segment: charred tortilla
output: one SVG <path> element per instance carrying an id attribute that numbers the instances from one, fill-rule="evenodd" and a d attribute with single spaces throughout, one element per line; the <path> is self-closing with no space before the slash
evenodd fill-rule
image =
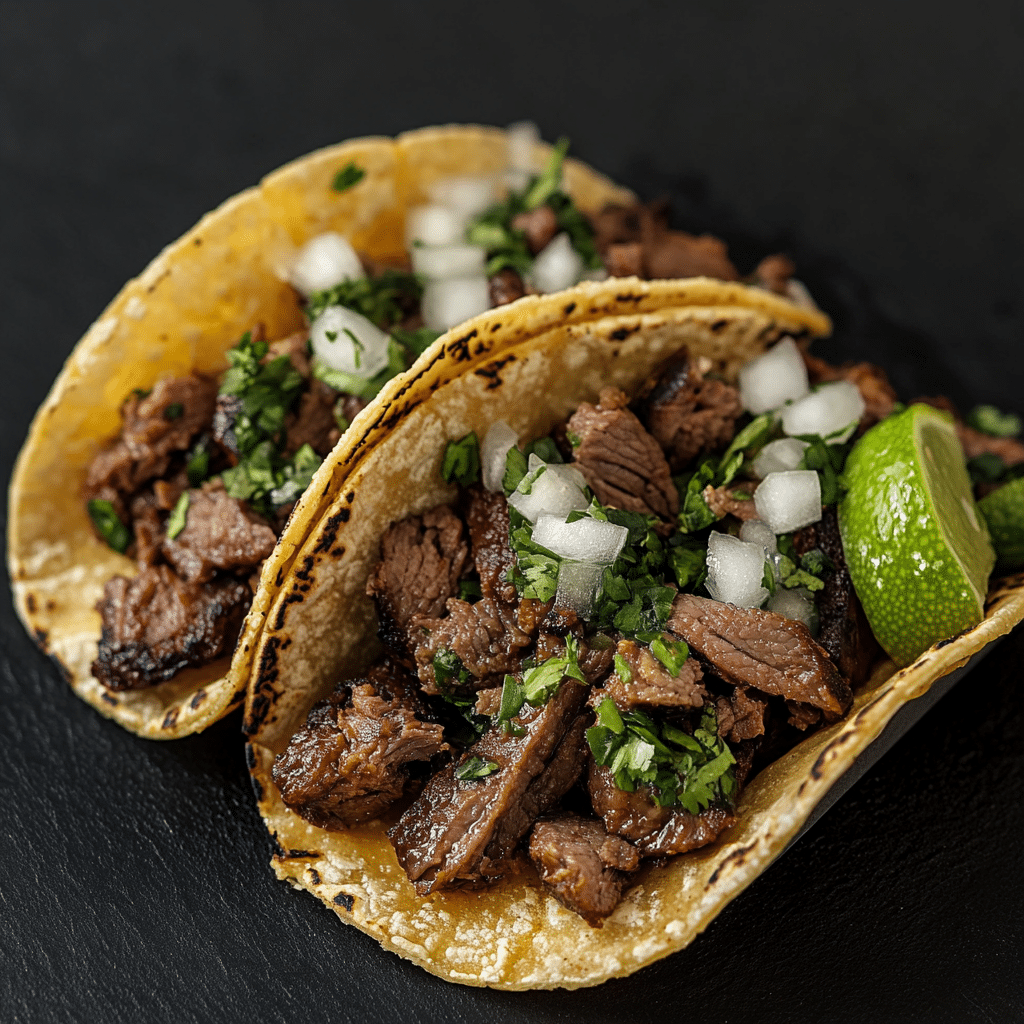
<path id="1" fill-rule="evenodd" d="M 364 587 L 378 557 L 380 538 L 390 524 L 452 498 L 438 471 L 446 442 L 505 418 L 522 438 L 542 435 L 582 401 L 593 401 L 604 384 L 634 392 L 647 375 L 681 347 L 710 358 L 726 377 L 782 334 L 813 336 L 828 332 L 826 319 L 759 291 L 700 279 L 676 282 L 617 281 L 579 287 L 561 295 L 527 299 L 477 318 L 445 336 L 404 378 L 391 382 L 325 463 L 309 492 L 320 497 L 316 525 L 299 537 L 290 528 L 282 540 L 297 551 L 272 601 L 256 651 L 246 710 L 252 771 L 263 815 L 277 847 L 272 866 L 279 877 L 318 896 L 344 920 L 375 936 L 382 945 L 451 981 L 509 989 L 579 987 L 627 974 L 688 944 L 720 910 L 781 853 L 829 789 L 899 709 L 1024 618 L 1024 581 L 1019 577 L 993 585 L 984 622 L 970 632 L 937 645 L 898 673 L 889 661 L 878 663 L 845 718 L 812 735 L 756 777 L 738 801 L 739 822 L 712 845 L 646 871 L 599 931 L 592 928 L 535 884 L 521 879 L 478 891 L 453 891 L 417 898 L 385 835 L 387 821 L 331 832 L 313 826 L 285 807 L 271 777 L 271 764 L 314 703 L 328 694 L 337 680 L 356 676 L 378 656 L 376 613 Z"/>
<path id="2" fill-rule="evenodd" d="M 225 369 L 225 351 L 258 321 L 264 324 L 267 338 L 280 338 L 301 327 L 300 309 L 282 273 L 298 246 L 327 229 L 342 231 L 360 252 L 383 262 L 404 256 L 405 210 L 426 198 L 425 187 L 442 176 L 494 173 L 506 167 L 506 135 L 497 129 L 451 126 L 411 132 L 394 139 L 372 138 L 350 141 L 306 156 L 269 175 L 260 185 L 232 198 L 162 252 L 138 278 L 128 283 L 77 345 L 34 420 L 11 481 L 8 550 L 16 608 L 27 629 L 61 667 L 77 695 L 140 736 L 171 739 L 203 729 L 235 707 L 243 697 L 254 644 L 275 587 L 284 577 L 296 547 L 319 518 L 320 495 L 297 505 L 287 540 L 268 561 L 235 654 L 147 689 L 110 693 L 89 674 L 101 632 L 96 607 L 106 581 L 116 574 L 134 575 L 133 563 L 95 538 L 82 500 L 82 485 L 92 457 L 119 429 L 119 405 L 134 388 L 148 389 L 159 379 L 192 371 L 213 374 Z M 584 211 L 633 200 L 631 194 L 577 161 L 568 160 L 564 169 L 566 188 Z M 330 187 L 337 173 L 351 163 L 366 172 L 357 187 L 340 193 Z"/>

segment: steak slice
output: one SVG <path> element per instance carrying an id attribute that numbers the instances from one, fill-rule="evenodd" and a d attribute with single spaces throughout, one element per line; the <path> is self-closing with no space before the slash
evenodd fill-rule
<path id="1" fill-rule="evenodd" d="M 184 529 L 173 539 L 163 538 L 162 552 L 179 576 L 186 580 L 199 583 L 209 581 L 221 570 L 232 571 L 249 569 L 261 563 L 272 551 L 276 542 L 276 535 L 266 522 L 249 510 L 242 502 L 228 496 L 224 490 L 211 488 L 207 490 L 190 490 Z"/>
<path id="2" fill-rule="evenodd" d="M 288 415 L 285 423 L 286 443 L 283 455 L 290 457 L 307 443 L 320 457 L 325 457 L 334 447 L 341 435 L 334 413 L 338 392 L 319 380 L 312 380 L 302 393 L 296 410 Z"/>
<path id="3" fill-rule="evenodd" d="M 594 811 L 601 817 L 608 832 L 622 836 L 632 842 L 644 857 L 675 855 L 706 845 L 737 820 L 735 815 L 725 808 L 713 805 L 695 815 L 681 808 L 660 807 L 651 797 L 651 787 L 642 785 L 634 792 L 627 792 L 615 786 L 614 777 L 607 767 L 601 766 L 590 760 L 588 786 Z"/>
<path id="4" fill-rule="evenodd" d="M 482 595 L 512 603 L 517 596 L 514 585 L 504 580 L 505 574 L 516 565 L 516 557 L 509 544 L 509 518 L 507 501 L 501 492 L 492 493 L 480 486 L 475 486 L 471 489 L 466 518 L 470 539 L 471 560 L 479 575 Z"/>
<path id="5" fill-rule="evenodd" d="M 273 776 L 285 803 L 313 825 L 329 829 L 338 829 L 377 818 L 403 793 L 409 778 L 408 766 L 413 762 L 428 761 L 451 748 L 444 741 L 442 725 L 423 721 L 424 710 L 414 690 L 415 682 L 404 675 L 399 668 L 387 662 L 371 670 L 367 678 L 341 684 L 330 697 L 315 704 L 303 726 L 292 737 L 287 748 L 274 759 Z"/>
<path id="6" fill-rule="evenodd" d="M 702 707 L 706 697 L 706 690 L 700 681 L 704 674 L 695 659 L 690 658 L 684 663 L 678 676 L 673 676 L 652 653 L 649 647 L 639 645 L 631 640 L 620 640 L 615 651 L 628 665 L 632 678 L 626 683 L 615 671 L 609 676 L 602 689 L 594 692 L 594 699 L 612 698 L 619 709 L 626 711 L 641 705 L 657 706 Z"/>
<path id="7" fill-rule="evenodd" d="M 580 714 L 587 688 L 567 680 L 546 704 L 537 708 L 526 706 L 517 718 L 524 732 L 519 737 L 493 727 L 465 753 L 464 760 L 475 756 L 498 765 L 498 769 L 482 779 L 460 781 L 455 777 L 456 765 L 450 764 L 430 779 L 423 791 L 388 834 L 399 860 L 420 896 L 448 887 L 501 877 L 514 849 L 538 816 L 549 810 L 576 781 L 585 763 L 585 730 L 589 716 Z"/>
<path id="8" fill-rule="evenodd" d="M 768 706 L 766 701 L 750 696 L 746 687 L 736 686 L 731 697 L 718 697 L 715 702 L 718 720 L 718 734 L 732 744 L 753 739 L 765 733 L 765 715 Z"/>
<path id="9" fill-rule="evenodd" d="M 167 681 L 183 669 L 206 664 L 223 654 L 231 654 L 253 596 L 248 584 L 230 577 L 199 584 L 182 580 L 166 565 L 147 566 L 132 580 L 116 575 L 105 584 L 104 596 L 97 606 L 102 618 L 102 634 L 96 659 L 92 664 L 92 673 L 106 688 L 117 691 L 143 688 Z"/>
<path id="10" fill-rule="evenodd" d="M 528 852 L 541 878 L 562 904 L 582 917 L 593 927 L 599 927 L 620 901 L 623 887 L 639 864 L 639 852 L 628 842 L 617 836 L 610 836 L 600 821 L 565 814 L 557 818 L 537 822 L 530 836 Z"/>
<path id="11" fill-rule="evenodd" d="M 628 511 L 671 519 L 678 511 L 678 494 L 672 480 L 669 466 L 659 445 L 628 408 L 625 393 L 610 387 L 601 389 L 599 403 L 596 407 L 586 402 L 580 404 L 567 423 L 568 434 L 575 436 L 575 462 L 601 503 Z"/>
<path id="12" fill-rule="evenodd" d="M 851 690 L 823 649 L 815 642 L 805 624 L 768 611 L 741 608 L 693 595 L 683 594 L 675 598 L 666 628 L 682 638 L 708 662 L 722 679 L 735 685 L 749 686 L 762 692 L 813 706 L 821 710 L 829 721 L 841 717 L 853 702 Z"/>

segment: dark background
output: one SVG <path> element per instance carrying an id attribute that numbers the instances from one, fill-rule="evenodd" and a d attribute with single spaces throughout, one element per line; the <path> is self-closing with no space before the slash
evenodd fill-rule
<path id="1" fill-rule="evenodd" d="M 647 198 L 671 194 L 678 226 L 721 234 L 743 272 L 770 250 L 788 250 L 813 294 L 836 320 L 836 338 L 817 347 L 826 358 L 867 357 L 885 366 L 903 397 L 945 392 L 966 408 L 983 399 L 1022 412 L 1024 237 L 1024 8 L 1015 3 L 752 3 L 694 5 L 665 2 L 275 4 L 184 0 L 169 4 L 0 1 L 0 472 L 6 478 L 33 413 L 72 346 L 122 284 L 208 209 L 294 156 L 337 140 L 449 121 L 497 123 L 532 117 L 548 139 L 569 134 L 575 153 Z M 1024 1021 L 1024 632 L 1009 638 L 688 949 L 628 979 L 577 993 L 508 994 L 450 986 L 397 959 L 270 875 L 268 841 L 251 802 L 235 716 L 197 737 L 164 746 L 135 739 L 81 704 L 20 629 L 5 595 L 0 603 L 0 1014 L 2 1021 L 648 1021 Z"/>

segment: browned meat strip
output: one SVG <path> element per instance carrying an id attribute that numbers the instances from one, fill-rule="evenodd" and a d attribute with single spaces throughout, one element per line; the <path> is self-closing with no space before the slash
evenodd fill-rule
<path id="1" fill-rule="evenodd" d="M 515 600 L 516 594 L 514 585 L 504 581 L 504 576 L 516 563 L 515 555 L 509 545 L 509 519 L 507 502 L 502 492 L 492 493 L 478 486 L 471 489 L 466 521 L 470 538 L 471 559 L 479 575 L 482 595 L 510 602 Z"/>
<path id="2" fill-rule="evenodd" d="M 610 697 L 620 709 L 627 711 L 640 705 L 663 706 L 702 707 L 707 693 L 700 681 L 703 674 L 701 668 L 693 658 L 688 658 L 677 677 L 673 677 L 646 645 L 642 646 L 631 640 L 620 640 L 616 651 L 628 665 L 632 678 L 625 683 L 615 671 L 609 676 L 602 689 L 594 692 L 595 701 Z"/>
<path id="3" fill-rule="evenodd" d="M 158 561 L 162 542 L 164 538 L 164 528 L 160 513 L 161 506 L 153 492 L 146 491 L 134 497 L 131 502 L 130 508 L 135 547 L 135 559 L 139 565 L 153 565 Z"/>
<path id="4" fill-rule="evenodd" d="M 597 213 L 589 216 L 595 235 L 595 244 L 599 252 L 604 253 L 608 246 L 618 243 L 640 242 L 640 207 L 615 204 L 607 204 Z"/>
<path id="5" fill-rule="evenodd" d="M 518 719 L 524 733 L 518 737 L 493 727 L 465 753 L 463 761 L 475 756 L 499 768 L 482 779 L 458 781 L 454 763 L 433 776 L 388 835 L 400 862 L 420 895 L 463 883 L 500 877 L 511 854 L 537 817 L 552 807 L 576 781 L 584 765 L 586 715 L 579 715 L 587 690 L 568 680 L 546 704 L 538 708 L 525 707 Z"/>
<path id="6" fill-rule="evenodd" d="M 524 282 L 517 272 L 511 268 L 504 268 L 489 279 L 489 293 L 491 306 L 496 307 L 510 303 L 524 296 L 526 292 Z"/>
<path id="7" fill-rule="evenodd" d="M 441 614 L 447 600 L 456 592 L 458 581 L 469 557 L 461 520 L 446 506 L 440 506 L 420 516 L 411 517 L 389 527 L 382 541 L 382 559 L 368 581 L 367 594 L 377 599 L 381 615 L 400 629 L 405 629 L 415 616 L 431 617 Z"/>
<path id="8" fill-rule="evenodd" d="M 696 365 L 685 356 L 669 365 L 641 406 L 640 414 L 644 424 L 666 453 L 673 473 L 685 469 L 702 451 L 712 452 L 727 447 L 735 432 L 735 424 L 742 411 L 738 390 L 725 382 L 712 378 L 704 378 Z"/>
<path id="9" fill-rule="evenodd" d="M 330 697 L 314 705 L 304 725 L 292 737 L 287 748 L 274 761 L 273 776 L 285 803 L 313 825 L 336 830 L 376 818 L 404 793 L 410 763 L 428 761 L 450 747 L 444 742 L 442 725 L 422 721 L 423 710 L 413 690 L 396 667 L 387 663 L 371 670 L 368 678 L 340 685 Z"/>
<path id="10" fill-rule="evenodd" d="M 758 514 L 753 499 L 753 492 L 758 484 L 752 481 L 740 481 L 723 487 L 715 488 L 709 485 L 702 491 L 702 496 L 711 511 L 720 519 L 730 515 L 744 521 L 757 518 Z"/>
<path id="11" fill-rule="evenodd" d="M 688 594 L 676 596 L 667 625 L 668 630 L 682 638 L 712 666 L 716 674 L 735 685 L 746 685 L 768 694 L 780 696 L 819 708 L 830 720 L 843 716 L 852 701 L 851 689 L 822 648 L 815 642 L 804 624 L 767 611 L 741 608 Z"/>
<path id="12" fill-rule="evenodd" d="M 144 568 L 133 580 L 117 575 L 106 583 L 103 598 L 97 606 L 102 618 L 102 635 L 96 660 L 91 665 L 92 674 L 105 686 L 113 690 L 138 689 L 166 681 L 185 668 L 206 664 L 223 654 L 230 654 L 251 601 L 251 590 L 247 584 L 231 577 L 200 584 L 183 581 L 165 565 Z"/>
<path id="13" fill-rule="evenodd" d="M 641 243 L 637 242 L 623 242 L 608 244 L 603 256 L 605 267 L 610 275 L 618 277 L 629 276 L 641 277 L 644 273 L 643 250 Z"/>
<path id="14" fill-rule="evenodd" d="M 558 224 L 555 212 L 548 206 L 544 205 L 534 210 L 518 214 L 511 220 L 511 227 L 517 231 L 521 231 L 525 234 L 528 247 L 533 254 L 540 252 L 554 237 L 558 230 Z"/>
<path id="15" fill-rule="evenodd" d="M 319 380 L 312 380 L 307 390 L 302 393 L 297 409 L 287 417 L 285 425 L 286 439 L 284 454 L 289 457 L 295 454 L 304 444 L 308 444 L 321 457 L 328 455 L 341 436 L 334 414 L 334 407 L 339 393 Z"/>
<path id="16" fill-rule="evenodd" d="M 786 700 L 786 707 L 789 714 L 787 720 L 789 724 L 802 731 L 815 727 L 821 722 L 821 712 L 813 707 L 793 701 Z"/>
<path id="17" fill-rule="evenodd" d="M 767 702 L 751 696 L 746 687 L 736 686 L 731 697 L 720 697 L 715 701 L 718 719 L 718 734 L 726 739 L 731 744 L 753 739 L 765 733 L 765 715 L 767 708 Z"/>
<path id="18" fill-rule="evenodd" d="M 664 215 L 661 211 L 650 207 L 643 207 L 640 215 L 641 241 L 643 246 L 646 275 L 652 279 L 683 278 L 703 275 L 724 280 L 739 280 L 739 275 L 729 259 L 726 244 L 712 235 L 695 236 L 682 231 L 667 229 Z"/>
<path id="19" fill-rule="evenodd" d="M 609 836 L 601 822 L 571 814 L 539 822 L 533 828 L 529 842 L 529 854 L 542 880 L 564 906 L 580 915 L 593 927 L 599 927 L 620 901 L 623 888 L 630 875 L 639 865 L 639 852 L 629 843 L 617 836 Z"/>
<path id="20" fill-rule="evenodd" d="M 669 467 L 661 448 L 626 405 L 626 395 L 614 388 L 604 388 L 600 393 L 599 404 L 581 403 L 568 422 L 568 431 L 574 439 L 576 464 L 601 503 L 641 514 L 653 514 L 667 520 L 674 517 L 678 509 L 678 494 L 672 481 Z"/>
<path id="21" fill-rule="evenodd" d="M 650 787 L 642 786 L 632 793 L 617 788 L 610 770 L 591 761 L 588 782 L 592 806 L 610 833 L 617 834 L 631 841 L 645 857 L 662 856 L 681 853 L 707 845 L 736 820 L 733 813 L 724 808 L 714 805 L 696 815 L 679 808 L 663 808 L 650 798 Z"/>
<path id="22" fill-rule="evenodd" d="M 811 383 L 816 384 L 825 381 L 848 380 L 857 386 L 865 403 L 865 411 L 860 422 L 860 429 L 864 430 L 885 418 L 892 412 L 898 397 L 881 367 L 866 362 L 845 364 L 839 368 L 805 352 L 803 356 Z"/>
<path id="23" fill-rule="evenodd" d="M 782 254 L 774 254 L 763 258 L 755 269 L 754 274 L 756 281 L 766 288 L 780 295 L 787 296 L 789 280 L 796 272 L 796 268 L 792 260 Z"/>

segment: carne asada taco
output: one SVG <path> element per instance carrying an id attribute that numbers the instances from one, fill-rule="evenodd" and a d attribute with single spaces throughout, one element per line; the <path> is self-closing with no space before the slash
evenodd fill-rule
<path id="1" fill-rule="evenodd" d="M 275 843 L 274 871 L 395 951 L 447 980 L 512 989 L 583 986 L 627 974 L 686 945 L 784 849 L 831 787 L 899 709 L 1024 618 L 1024 580 L 1004 581 L 980 596 L 961 636 L 932 636 L 900 670 L 880 652 L 850 582 L 839 531 L 853 529 L 839 480 L 849 435 L 883 419 L 887 431 L 926 430 L 937 448 L 954 433 L 947 417 L 916 405 L 900 415 L 884 374 L 869 366 L 833 368 L 799 350 L 802 343 L 829 330 L 825 317 L 753 289 L 706 280 L 643 282 L 619 280 L 521 301 L 452 330 L 401 379 L 388 384 L 314 479 L 318 523 L 298 539 L 258 640 L 244 718 L 259 806 Z M 964 511 L 984 582 L 993 562 L 984 527 Z M 960 454 L 951 476 L 972 506 Z"/>
<path id="2" fill-rule="evenodd" d="M 269 584 L 288 568 L 294 547 L 312 524 L 316 504 L 295 503 L 323 458 L 368 399 L 455 321 L 533 289 L 560 287 L 603 268 L 602 253 L 628 244 L 637 260 L 686 246 L 627 191 L 520 127 L 511 130 L 452 126 L 348 142 L 301 158 L 224 204 L 157 257 L 140 277 L 128 283 L 76 347 L 31 426 L 10 488 L 9 561 L 17 609 L 28 630 L 61 666 L 75 691 L 97 709 L 143 737 L 172 738 L 200 730 L 239 704 L 268 596 L 259 596 L 260 565 Z M 687 237 L 692 260 L 717 261 L 720 274 L 735 273 L 714 241 Z M 292 541 L 270 555 L 290 511 Z M 597 219 L 604 210 L 611 219 L 603 236 Z M 464 240 L 473 230 L 484 237 L 479 245 Z M 788 288 L 784 275 L 765 287 Z"/>

